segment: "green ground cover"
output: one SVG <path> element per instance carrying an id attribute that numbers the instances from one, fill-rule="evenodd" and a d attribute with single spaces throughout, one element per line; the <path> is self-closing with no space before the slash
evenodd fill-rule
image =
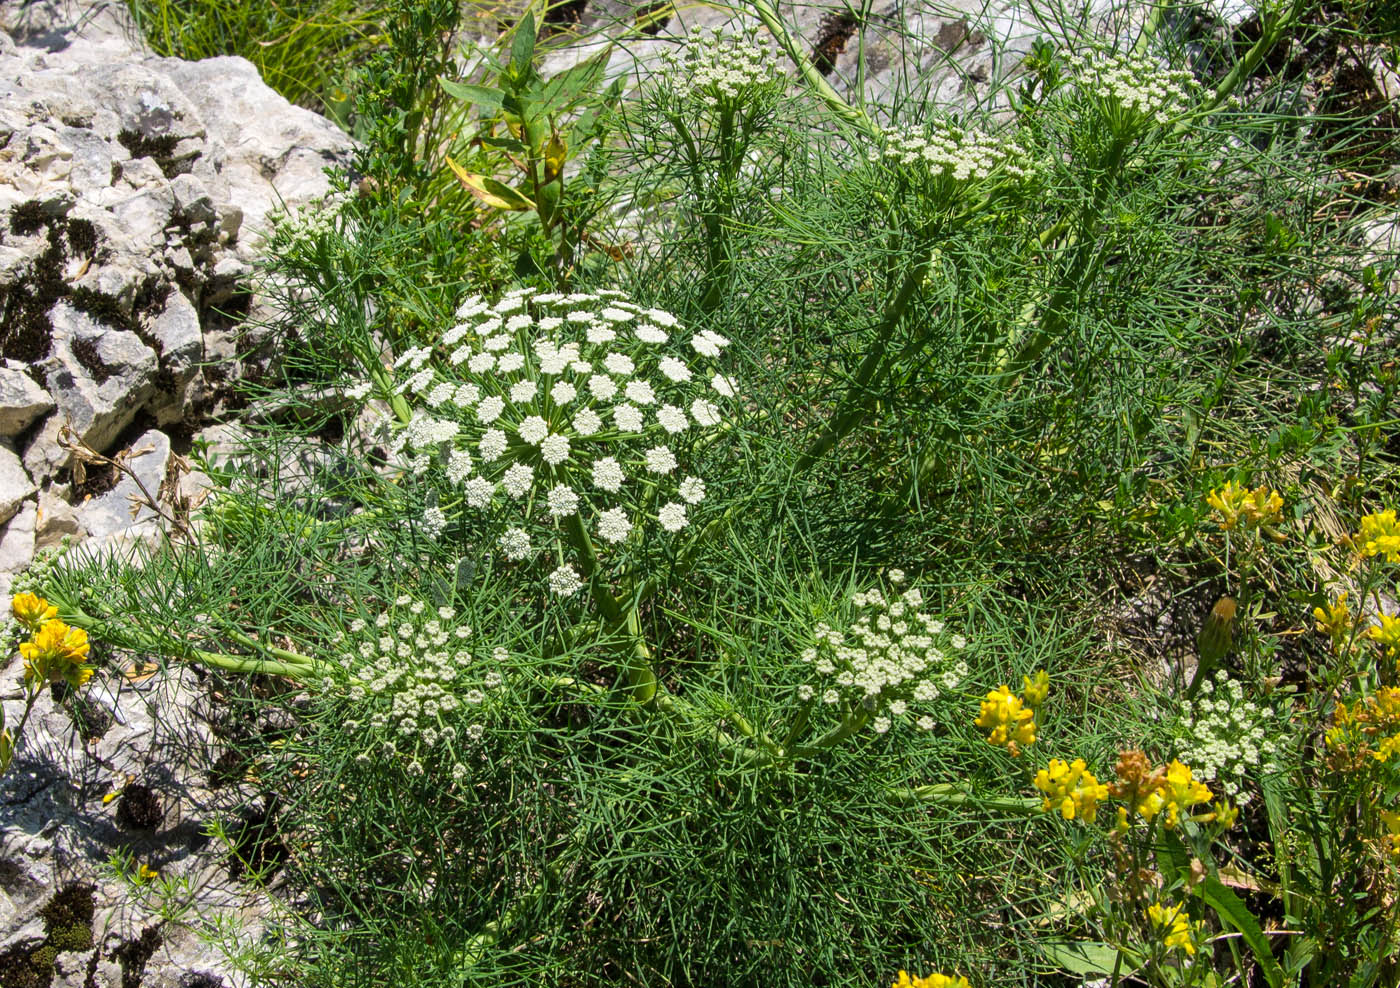
<path id="1" fill-rule="evenodd" d="M 161 548 L 128 563 L 41 568 L 18 605 L 31 690 L 134 653 L 209 667 L 234 710 L 228 748 L 272 824 L 258 845 L 229 839 L 254 881 L 276 881 L 285 910 L 264 942 L 226 943 L 259 985 L 958 985 L 1385 986 L 1397 984 L 1400 773 L 1395 260 L 1365 234 L 1395 210 L 1396 113 L 1350 69 L 1397 56 L 1384 7 L 1285 3 L 1232 35 L 1166 7 L 1120 38 L 1039 44 L 1024 71 L 975 110 L 935 106 L 910 78 L 896 106 L 846 106 L 762 0 L 758 35 L 694 40 L 633 92 L 607 82 L 601 57 L 546 79 L 532 12 L 466 77 L 446 40 L 463 14 L 436 0 L 378 11 L 343 112 L 365 143 L 336 208 L 286 219 L 268 245 L 265 286 L 277 297 L 284 361 L 256 398 L 282 407 L 235 455 L 202 461 L 217 487 Z M 361 39 L 358 25 L 309 43 L 306 66 Z"/>

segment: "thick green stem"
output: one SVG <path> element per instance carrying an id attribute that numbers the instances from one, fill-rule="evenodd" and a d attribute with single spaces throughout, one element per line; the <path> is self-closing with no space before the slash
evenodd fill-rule
<path id="1" fill-rule="evenodd" d="M 876 330 L 876 340 L 859 366 L 838 407 L 839 411 L 826 428 L 801 456 L 794 467 L 794 474 L 801 474 L 809 469 L 859 424 L 878 400 L 879 392 L 873 387 L 889 370 L 887 347 L 892 335 L 928 274 L 932 261 L 931 256 L 926 250 L 922 259 L 907 272 L 899 289 Z"/>
<path id="2" fill-rule="evenodd" d="M 308 680 L 316 673 L 317 663 L 313 658 L 292 651 L 265 646 L 238 631 L 231 630 L 226 633 L 236 641 L 275 657 L 266 659 L 209 651 L 196 648 L 170 634 L 157 631 L 136 633 L 93 617 L 78 607 L 60 605 L 60 617 L 71 626 L 81 628 L 93 636 L 123 648 L 237 673 L 284 676 L 303 682 Z"/>
<path id="3" fill-rule="evenodd" d="M 891 800 L 897 804 L 930 803 L 947 806 L 973 805 L 981 808 L 1012 813 L 1042 813 L 1043 800 L 1038 798 L 996 797 L 981 796 L 971 793 L 952 784 L 931 784 L 922 786 L 894 789 L 889 794 Z"/>
<path id="4" fill-rule="evenodd" d="M 789 30 L 769 0 L 750 0 L 750 5 L 755 13 L 796 67 L 807 86 L 842 120 L 857 127 L 869 138 L 879 134 L 879 128 L 862 110 L 848 105 L 822 75 Z"/>
<path id="5" fill-rule="evenodd" d="M 651 657 L 642 635 L 636 601 L 629 603 L 625 611 L 607 584 L 595 551 L 577 513 L 565 518 L 563 527 L 565 536 L 576 551 L 593 600 L 604 620 L 606 631 L 612 633 L 625 630 L 631 643 L 624 661 L 624 673 L 635 700 L 644 705 L 658 703 L 660 688 L 652 667 Z"/>

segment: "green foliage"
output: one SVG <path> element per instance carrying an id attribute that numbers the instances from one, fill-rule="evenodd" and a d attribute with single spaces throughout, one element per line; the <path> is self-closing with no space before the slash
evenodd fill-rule
<path id="1" fill-rule="evenodd" d="M 354 88 L 363 149 L 334 209 L 280 223 L 269 243 L 267 286 L 280 314 L 284 378 L 254 398 L 258 423 L 238 450 L 198 464 L 216 483 L 192 534 L 122 562 L 74 557 L 43 573 L 42 592 L 96 640 L 214 669 L 267 825 L 227 842 L 252 876 L 282 870 L 297 894 L 268 941 L 242 958 L 259 984 L 871 985 L 938 967 L 980 984 L 1046 984 L 1089 975 L 1161 985 L 1394 983 L 1393 763 L 1342 772 L 1334 729 L 1396 684 L 1394 660 L 1358 620 L 1323 641 L 1311 614 L 1345 588 L 1375 611 L 1393 607 L 1391 569 L 1353 553 L 1359 519 L 1395 502 L 1394 265 L 1355 233 L 1380 207 L 1380 153 L 1342 154 L 1375 124 L 1368 109 L 1315 126 L 1302 110 L 1322 72 L 1281 71 L 1270 54 L 1287 33 L 1326 53 L 1332 10 L 1276 4 L 1238 49 L 1154 16 L 1131 58 L 1042 39 L 1021 80 L 954 116 L 899 79 L 889 106 L 845 107 L 765 2 L 756 12 L 799 71 L 796 87 L 755 40 L 696 45 L 630 95 L 605 80 L 606 52 L 547 78 L 532 11 L 480 58 L 451 50 L 456 3 L 395 4 Z M 532 334 L 588 333 L 626 357 L 647 319 L 679 355 L 708 348 L 732 385 L 693 378 L 728 402 L 658 439 L 705 491 L 663 523 L 671 467 L 628 474 L 626 533 L 600 538 L 602 498 L 585 454 L 645 434 L 613 420 L 590 432 L 562 411 L 597 368 L 546 371 Z M 1218 672 L 1274 718 L 1268 764 L 1236 757 L 1176 812 L 1139 808 L 1193 749 Z M 930 619 L 912 679 L 870 678 L 851 646 L 912 622 L 865 595 L 897 591 Z M 979 700 L 1047 669 L 1052 699 L 1027 703 L 1037 734 L 1018 757 L 977 726 Z M 1099 818 L 1042 815 L 1037 772 L 1053 754 L 1114 785 Z M 531 469 L 527 492 L 472 505 L 468 479 L 495 483 L 502 459 Z M 556 462 L 523 429 L 533 415 L 572 443 Z M 578 513 L 544 510 L 551 484 L 579 494 Z M 473 369 L 468 356 L 520 354 L 514 370 Z M 514 529 L 531 537 L 538 559 L 505 550 Z M 481 448 L 488 425 L 504 430 L 495 458 Z M 542 575 L 554 567 L 578 578 L 562 592 Z"/>
<path id="2" fill-rule="evenodd" d="M 248 3 L 237 0 L 126 0 L 136 27 L 158 54 L 192 60 L 235 54 L 251 61 L 268 84 L 293 103 L 318 110 L 345 124 L 352 97 L 346 87 L 350 85 L 356 63 L 379 44 L 380 23 L 387 6 L 362 0 L 284 0 L 274 3 Z"/>

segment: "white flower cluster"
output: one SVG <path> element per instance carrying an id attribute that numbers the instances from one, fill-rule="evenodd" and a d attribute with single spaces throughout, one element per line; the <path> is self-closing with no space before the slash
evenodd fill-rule
<path id="1" fill-rule="evenodd" d="M 365 725 L 383 738 L 386 750 L 407 760 L 410 774 L 423 774 L 423 763 L 450 765 L 454 780 L 461 781 L 467 770 L 461 760 L 466 750 L 480 740 L 485 729 L 476 713 L 491 691 L 502 684 L 503 648 L 475 657 L 467 644 L 473 629 L 456 621 L 456 610 L 446 606 L 431 610 L 423 602 L 401 595 L 392 610 L 380 613 L 372 623 L 358 618 L 349 625 L 349 637 L 341 640 L 343 666 L 352 672 L 348 699 L 369 712 Z M 352 730 L 361 726 L 353 720 L 345 726 Z M 368 749 L 359 758 L 369 759 Z"/>
<path id="2" fill-rule="evenodd" d="M 946 634 L 943 622 L 922 611 L 923 596 L 916 587 L 888 597 L 877 587 L 851 596 L 858 616 L 843 632 L 819 623 L 813 633 L 815 644 L 800 656 L 821 678 L 818 685 L 801 685 L 797 691 L 800 701 L 817 700 L 831 708 L 863 708 L 872 714 L 871 724 L 877 733 L 887 733 L 895 719 L 910 714 L 910 704 L 936 701 L 943 689 L 955 689 L 969 674 L 968 666 L 954 654 L 968 644 L 961 634 Z M 918 727 L 930 731 L 934 726 L 933 718 L 924 713 L 915 720 Z M 889 570 L 888 577 L 895 586 L 903 582 L 903 571 Z"/>
<path id="3" fill-rule="evenodd" d="M 691 98 L 707 106 L 739 103 L 755 92 L 767 88 L 780 88 L 787 84 L 776 50 L 756 40 L 753 36 L 729 34 L 716 31 L 701 31 L 688 40 L 678 57 L 671 52 L 662 58 L 665 70 L 675 75 L 675 84 Z"/>
<path id="4" fill-rule="evenodd" d="M 689 513 L 706 499 L 706 482 L 684 470 L 677 452 L 697 434 L 724 421 L 723 405 L 736 396 L 736 383 L 710 366 L 730 343 L 709 329 L 689 333 L 670 312 L 633 305 L 620 293 L 532 295 L 532 290 L 517 290 L 493 304 L 474 296 L 457 310 L 460 323 L 443 335 L 437 346 L 412 348 L 399 356 L 394 367 L 404 378 L 401 389 L 421 402 L 394 447 L 416 474 L 441 461 L 455 501 L 470 511 L 486 511 L 502 503 L 527 523 L 509 528 L 497 541 L 508 560 L 527 561 L 539 553 L 527 525 L 532 520 L 549 524 L 553 537 L 576 516 L 593 542 L 605 546 L 621 544 L 649 518 L 670 534 L 690 525 Z M 584 586 L 579 574 L 566 564 L 555 570 L 549 580 L 553 592 L 567 597 Z"/>
<path id="5" fill-rule="evenodd" d="M 1276 739 L 1271 736 L 1275 715 L 1272 709 L 1245 699 L 1243 685 L 1221 670 L 1213 683 L 1209 678 L 1201 683 L 1200 696 L 1180 723 L 1179 740 L 1181 748 L 1178 757 L 1193 768 L 1201 778 L 1214 780 L 1220 790 L 1238 803 L 1247 802 L 1249 794 L 1244 782 L 1248 773 L 1268 770 L 1279 754 Z"/>
<path id="6" fill-rule="evenodd" d="M 1190 72 L 1165 69 L 1150 59 L 1097 50 L 1089 56 L 1071 55 L 1067 60 L 1076 85 L 1090 94 L 1109 99 L 1128 111 L 1147 117 L 1159 124 L 1164 124 L 1188 110 L 1193 105 L 1193 94 L 1197 86 Z"/>
<path id="7" fill-rule="evenodd" d="M 884 161 L 894 165 L 919 167 L 935 178 L 949 177 L 955 180 L 985 179 L 998 169 L 1016 178 L 1026 178 L 1031 172 L 1029 157 L 1021 146 L 1012 139 L 959 128 L 945 122 L 938 122 L 927 131 L 914 128 L 891 127 L 884 131 L 881 146 L 868 152 L 870 162 Z"/>

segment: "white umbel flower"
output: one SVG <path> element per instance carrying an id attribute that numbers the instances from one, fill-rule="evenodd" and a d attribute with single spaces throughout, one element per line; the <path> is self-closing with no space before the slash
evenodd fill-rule
<path id="1" fill-rule="evenodd" d="M 675 502 L 668 502 L 658 511 L 658 521 L 662 528 L 669 532 L 677 532 L 685 528 L 688 524 L 685 506 Z"/>
<path id="2" fill-rule="evenodd" d="M 507 558 L 513 561 L 520 561 L 529 557 L 532 553 L 531 541 L 527 532 L 520 528 L 510 528 L 499 537 L 498 544 Z"/>
<path id="3" fill-rule="evenodd" d="M 626 540 L 632 529 L 632 524 L 623 508 L 612 508 L 600 514 L 597 529 L 599 537 L 611 544 L 616 544 Z"/>
<path id="4" fill-rule="evenodd" d="M 558 596 L 565 597 L 570 597 L 578 593 L 584 586 L 582 579 L 573 566 L 566 564 L 555 569 L 549 576 L 548 581 L 551 592 Z"/>

